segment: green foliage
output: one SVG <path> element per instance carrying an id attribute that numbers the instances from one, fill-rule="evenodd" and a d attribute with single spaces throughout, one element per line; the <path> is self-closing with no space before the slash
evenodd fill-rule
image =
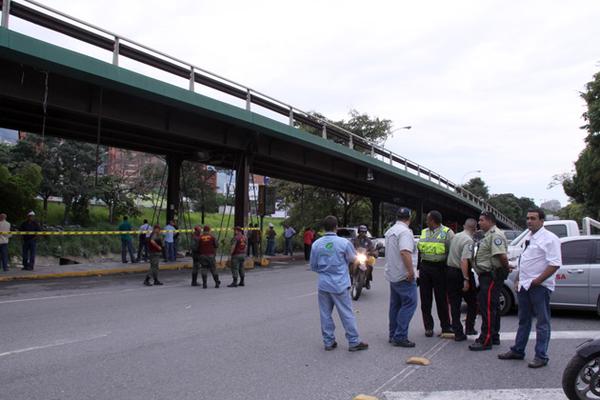
<path id="1" fill-rule="evenodd" d="M 528 209 L 535 208 L 536 206 L 532 199 L 525 197 L 518 198 L 513 193 L 506 193 L 502 194 L 496 194 L 491 196 L 488 201 L 494 207 L 503 214 L 516 223 L 521 226 L 525 226 L 526 222 L 526 217 Z"/>
<path id="2" fill-rule="evenodd" d="M 582 221 L 583 217 L 588 216 L 584 205 L 580 203 L 573 202 L 564 207 L 558 211 L 557 215 L 558 215 L 560 219 L 565 219 L 578 221 L 578 222 Z"/>
<path id="3" fill-rule="evenodd" d="M 34 198 L 42 178 L 39 166 L 32 164 L 23 164 L 12 174 L 7 167 L 0 165 L 0 199 L 2 199 L 2 211 L 8 215 L 9 220 L 16 221 L 25 219 L 27 212 L 36 208 L 36 203 Z"/>
<path id="4" fill-rule="evenodd" d="M 490 196 L 489 193 L 489 189 L 481 177 L 475 177 L 470 179 L 466 184 L 462 185 L 463 188 L 477 196 L 483 198 L 484 200 L 488 200 Z"/>

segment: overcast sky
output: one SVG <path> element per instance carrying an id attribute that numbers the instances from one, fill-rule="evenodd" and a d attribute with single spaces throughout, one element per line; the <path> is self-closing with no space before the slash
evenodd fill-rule
<path id="1" fill-rule="evenodd" d="M 571 171 L 575 160 L 584 146 L 581 114 L 586 110 L 579 93 L 600 67 L 600 1 L 359 1 L 274 1 L 123 0 L 116 2 L 97 1 L 45 0 L 45 4 L 159 50 L 190 62 L 306 110 L 317 110 L 332 119 L 345 118 L 350 108 L 392 120 L 396 127 L 411 125 L 414 129 L 397 131 L 387 143 L 389 148 L 459 183 L 478 175 L 469 171 L 480 170 L 492 193 L 512 193 L 533 198 L 537 202 L 556 198 L 564 205 L 567 199 L 561 188 L 546 189 L 553 175 Z M 44 38 L 49 36 L 15 22 L 12 27 Z M 108 60 L 109 54 L 98 53 Z"/>

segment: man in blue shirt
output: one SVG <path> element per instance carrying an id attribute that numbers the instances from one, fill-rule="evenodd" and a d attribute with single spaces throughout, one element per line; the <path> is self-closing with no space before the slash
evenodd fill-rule
<path id="1" fill-rule="evenodd" d="M 322 334 L 326 352 L 335 349 L 337 345 L 334 332 L 335 326 L 332 316 L 333 307 L 336 307 L 346 333 L 346 337 L 349 343 L 349 351 L 356 351 L 368 349 L 368 344 L 360 341 L 355 317 L 352 308 L 351 296 L 349 290 L 351 285 L 348 268 L 349 264 L 355 262 L 356 254 L 353 246 L 347 239 L 339 237 L 335 234 L 337 227 L 337 218 L 333 216 L 327 216 L 324 221 L 325 235 L 313 243 L 310 258 L 311 270 L 319 273 L 318 288 L 318 296 Z"/>

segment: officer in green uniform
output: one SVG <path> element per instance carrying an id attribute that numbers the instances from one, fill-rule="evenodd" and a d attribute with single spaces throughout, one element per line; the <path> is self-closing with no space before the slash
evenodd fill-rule
<path id="1" fill-rule="evenodd" d="M 484 210 L 479 217 L 479 226 L 486 234 L 480 242 L 475 257 L 474 269 L 479 278 L 479 287 L 478 302 L 482 318 L 481 333 L 475 343 L 468 346 L 471 351 L 491 350 L 492 345 L 500 345 L 499 331 L 500 327 L 499 300 L 499 291 L 509 272 L 507 253 L 507 241 L 503 232 L 496 227 L 496 219 L 493 213 Z"/>
<path id="2" fill-rule="evenodd" d="M 426 337 L 433 337 L 434 321 L 431 312 L 434 294 L 436 305 L 437 313 L 443 333 L 452 333 L 449 317 L 446 282 L 447 257 L 450 247 L 450 243 L 454 236 L 454 232 L 442 224 L 442 216 L 439 211 L 433 210 L 427 214 L 426 220 L 428 228 L 422 230 L 418 245 L 419 257 L 419 287 L 421 307 Z"/>

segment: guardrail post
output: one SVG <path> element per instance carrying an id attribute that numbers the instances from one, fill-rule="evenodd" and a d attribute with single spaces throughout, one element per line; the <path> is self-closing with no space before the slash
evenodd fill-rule
<path id="1" fill-rule="evenodd" d="M 9 25 L 10 4 L 12 2 L 9 0 L 3 0 L 2 7 L 2 12 L 1 27 L 6 28 L 8 29 Z"/>
<path id="2" fill-rule="evenodd" d="M 289 109 L 289 125 L 293 127 L 294 125 L 294 116 L 293 109 L 291 106 Z"/>
<path id="3" fill-rule="evenodd" d="M 432 175 L 430 170 L 429 169 L 428 178 L 430 182 L 432 179 Z"/>
<path id="4" fill-rule="evenodd" d="M 193 65 L 190 70 L 190 74 L 189 89 L 190 91 L 194 91 L 195 77 L 195 73 Z"/>
<path id="5" fill-rule="evenodd" d="M 420 165 L 418 165 L 417 168 L 417 176 L 419 176 L 420 178 L 421 169 Z"/>
<path id="6" fill-rule="evenodd" d="M 246 98 L 246 110 L 249 111 L 251 110 L 251 93 L 250 89 L 247 89 Z"/>
<path id="7" fill-rule="evenodd" d="M 120 41 L 119 37 L 115 37 L 114 47 L 113 54 L 113 65 L 117 66 L 119 65 L 118 61 L 119 55 L 119 51 Z"/>
<path id="8" fill-rule="evenodd" d="M 390 151 L 389 155 L 390 159 L 389 161 L 390 165 L 393 165 L 393 153 Z"/>
<path id="9" fill-rule="evenodd" d="M 353 149 L 353 136 L 351 135 L 349 135 L 349 140 L 348 147 L 351 149 Z"/>
<path id="10" fill-rule="evenodd" d="M 373 145 L 371 147 L 371 157 L 373 157 L 374 159 L 375 155 L 375 149 Z"/>
<path id="11" fill-rule="evenodd" d="M 325 139 L 329 138 L 327 136 L 327 126 L 328 125 L 324 124 L 322 130 L 322 137 Z"/>

